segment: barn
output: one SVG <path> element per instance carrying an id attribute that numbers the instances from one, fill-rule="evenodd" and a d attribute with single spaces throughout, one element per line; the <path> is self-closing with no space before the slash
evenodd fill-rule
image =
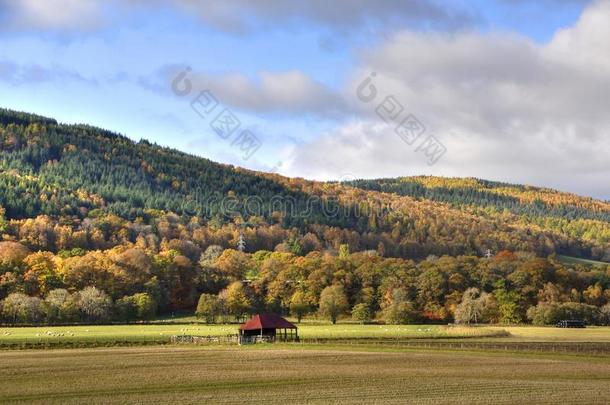
<path id="1" fill-rule="evenodd" d="M 275 341 L 294 342 L 298 341 L 298 331 L 296 326 L 279 315 L 273 314 L 258 314 L 253 316 L 246 322 L 240 326 L 239 333 L 239 343 L 271 342 Z"/>

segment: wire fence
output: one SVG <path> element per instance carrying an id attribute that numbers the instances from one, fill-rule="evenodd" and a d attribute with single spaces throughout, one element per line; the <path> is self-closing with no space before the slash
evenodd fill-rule
<path id="1" fill-rule="evenodd" d="M 386 347 L 413 349 L 509 351 L 552 353 L 565 353 L 610 356 L 610 342 L 499 342 L 483 341 L 402 339 L 378 338 L 300 338 L 298 342 L 292 342 L 296 345 L 306 344 L 311 345 L 334 345 Z M 239 335 L 235 334 L 212 336 L 177 335 L 171 336 L 116 336 L 54 337 L 25 338 L 0 341 L 0 349 L 30 349 L 132 346 L 179 344 L 212 345 L 216 344 L 235 345 L 239 344 Z"/>
<path id="2" fill-rule="evenodd" d="M 610 342 L 481 342 L 459 341 L 424 341 L 420 339 L 404 340 L 406 339 L 341 339 L 309 338 L 300 340 L 302 344 L 329 344 L 363 346 L 381 346 L 401 348 L 416 348 L 448 350 L 473 350 L 506 351 L 542 352 L 555 353 L 570 353 L 587 354 L 610 355 Z"/>
<path id="3" fill-rule="evenodd" d="M 55 348 L 88 347 L 113 346 L 159 345 L 164 344 L 170 344 L 170 336 L 127 336 L 90 336 L 73 338 L 69 337 L 47 337 L 25 338 L 16 338 L 9 340 L 4 340 L 0 341 L 0 349 L 18 349 L 41 348 Z"/>

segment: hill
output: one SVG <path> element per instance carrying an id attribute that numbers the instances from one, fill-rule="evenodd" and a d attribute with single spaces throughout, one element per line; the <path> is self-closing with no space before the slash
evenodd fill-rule
<path id="1" fill-rule="evenodd" d="M 390 323 L 469 321 L 551 323 L 562 317 L 582 318 L 592 323 L 610 322 L 610 269 L 602 263 L 610 259 L 610 209 L 608 203 L 553 190 L 470 179 L 423 177 L 353 181 L 348 183 L 320 182 L 246 170 L 212 161 L 86 125 L 64 125 L 52 119 L 0 109 L 0 321 L 11 323 L 54 323 L 146 319 L 159 314 L 196 310 L 207 319 L 240 319 L 250 311 L 289 312 L 297 317 L 313 312 L 335 319 L 350 312 L 361 322 L 376 317 Z M 566 262 L 565 257 L 586 259 Z"/>
<path id="2" fill-rule="evenodd" d="M 195 217 L 203 225 L 219 227 L 240 223 L 251 232 L 276 225 L 298 239 L 312 233 L 323 247 L 337 248 L 341 244 L 349 244 L 352 251 L 383 249 L 385 255 L 410 258 L 423 258 L 430 254 L 483 254 L 487 249 L 532 251 L 541 256 L 555 253 L 584 258 L 610 261 L 610 203 L 547 189 L 470 179 L 453 179 L 422 177 L 354 181 L 344 184 L 314 182 L 255 172 L 222 164 L 143 141 L 137 142 L 105 130 L 84 125 L 65 125 L 48 118 L 6 110 L 0 110 L 0 202 L 7 219 L 20 220 L 41 216 L 79 228 L 85 219 L 96 220 L 112 215 L 131 222 L 140 220 L 147 224 L 164 213 L 173 212 L 184 221 Z M 249 248 L 256 250 L 261 247 L 255 240 L 247 240 Z M 39 246 L 54 251 L 60 250 L 58 246 Z"/>

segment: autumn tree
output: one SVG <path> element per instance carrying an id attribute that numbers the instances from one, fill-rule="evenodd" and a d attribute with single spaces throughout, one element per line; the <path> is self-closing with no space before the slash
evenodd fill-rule
<path id="1" fill-rule="evenodd" d="M 93 323 L 104 321 L 110 318 L 112 306 L 112 300 L 106 293 L 94 287 L 87 287 L 77 293 L 77 305 L 83 321 Z"/>
<path id="2" fill-rule="evenodd" d="M 319 308 L 320 314 L 329 318 L 333 324 L 336 324 L 338 316 L 345 312 L 348 307 L 348 301 L 342 286 L 338 285 L 333 285 L 325 288 L 322 292 L 320 297 Z"/>
<path id="3" fill-rule="evenodd" d="M 47 252 L 39 252 L 28 255 L 23 262 L 26 269 L 23 277 L 26 291 L 29 295 L 38 295 L 43 296 L 53 289 L 61 287 L 63 284 L 57 272 L 58 268 L 57 264 L 59 260 L 53 253 Z"/>
<path id="4" fill-rule="evenodd" d="M 114 307 L 116 313 L 119 318 L 124 321 L 129 321 L 137 319 L 146 320 L 153 319 L 156 313 L 157 304 L 153 298 L 147 293 L 138 293 L 133 295 L 123 297 L 116 301 Z"/>
<path id="5" fill-rule="evenodd" d="M 2 241 L 0 244 L 0 270 L 8 271 L 12 271 L 19 268 L 23 264 L 23 260 L 28 256 L 30 252 L 28 248 L 21 244 L 16 242 L 8 241 Z"/>
<path id="6" fill-rule="evenodd" d="M 238 281 L 235 281 L 227 287 L 225 296 L 228 313 L 234 316 L 236 321 L 240 321 L 245 314 L 247 313 L 251 306 L 251 302 L 247 295 L 244 287 L 242 283 Z"/>
<path id="7" fill-rule="evenodd" d="M 223 274 L 216 264 L 217 259 L 223 254 L 223 248 L 218 245 L 211 245 L 206 248 L 206 250 L 200 255 L 198 272 L 196 277 L 196 281 L 199 291 L 218 291 L 223 284 L 225 279 Z"/>
<path id="8" fill-rule="evenodd" d="M 522 298 L 517 292 L 506 288 L 504 280 L 499 280 L 495 285 L 495 289 L 493 293 L 498 303 L 498 307 L 501 317 L 500 322 L 508 324 L 521 322 L 523 319 L 523 309 L 521 305 L 520 306 Z"/>
<path id="9" fill-rule="evenodd" d="M 365 303 L 361 303 L 355 305 L 352 309 L 352 319 L 359 322 L 359 323 L 364 324 L 371 321 L 372 317 L 371 311 L 369 306 Z"/>
<path id="10" fill-rule="evenodd" d="M 293 294 L 290 300 L 290 313 L 297 317 L 297 322 L 301 322 L 303 316 L 309 312 L 310 306 L 305 294 L 302 290 L 296 290 Z"/>
<path id="11" fill-rule="evenodd" d="M 42 319 L 43 315 L 42 300 L 37 297 L 31 297 L 21 293 L 12 293 L 2 301 L 2 315 L 5 320 L 10 323 L 33 323 L 38 322 Z"/>
<path id="12" fill-rule="evenodd" d="M 43 303 L 47 322 L 52 324 L 55 323 L 72 322 L 78 320 L 78 308 L 75 296 L 64 289 L 54 289 L 49 292 L 45 298 Z"/>
<path id="13" fill-rule="evenodd" d="M 232 249 L 226 249 L 216 261 L 215 264 L 218 268 L 223 276 L 233 281 L 240 281 L 244 279 L 246 274 L 253 266 L 253 265 L 248 254 Z"/>
<path id="14" fill-rule="evenodd" d="M 414 304 L 408 299 L 408 295 L 404 288 L 397 288 L 390 290 L 389 295 L 384 302 L 383 309 L 382 307 L 384 321 L 389 324 L 407 324 L 414 323 L 417 317 Z"/>
<path id="15" fill-rule="evenodd" d="M 482 317 L 483 308 L 479 290 L 476 288 L 468 288 L 463 294 L 462 300 L 455 310 L 455 322 L 469 324 L 472 322 L 479 323 Z"/>
<path id="16" fill-rule="evenodd" d="M 218 298 L 214 295 L 205 293 L 200 296 L 196 310 L 196 315 L 198 319 L 204 319 L 207 324 L 215 323 L 217 317 L 219 313 L 219 307 Z"/>
<path id="17" fill-rule="evenodd" d="M 603 289 L 601 284 L 597 283 L 597 284 L 590 286 L 583 292 L 583 296 L 587 304 L 592 305 L 598 306 L 602 304 L 603 300 Z"/>

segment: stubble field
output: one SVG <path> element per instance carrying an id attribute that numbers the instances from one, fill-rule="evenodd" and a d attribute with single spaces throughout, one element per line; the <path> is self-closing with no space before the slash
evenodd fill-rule
<path id="1" fill-rule="evenodd" d="M 226 347 L 160 346 L 148 347 L 11 351 L 0 352 L 0 397 L 3 402 L 64 403 L 201 403 L 285 402 L 296 403 L 586 403 L 606 403 L 610 395 L 610 356 L 592 357 L 552 354 L 496 353 L 457 351 L 435 351 L 360 347 L 356 350 L 343 347 L 322 346 L 258 345 L 254 347 Z"/>

